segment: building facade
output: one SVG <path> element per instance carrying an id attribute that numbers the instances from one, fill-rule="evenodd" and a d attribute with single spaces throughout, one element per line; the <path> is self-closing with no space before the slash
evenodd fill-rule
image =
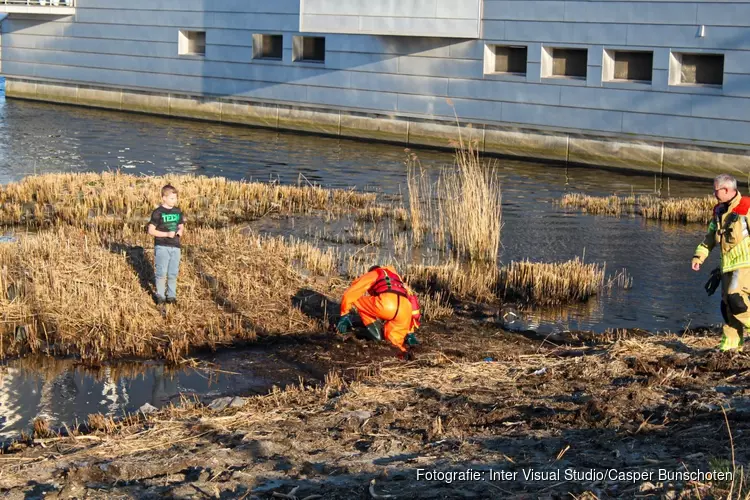
<path id="1" fill-rule="evenodd" d="M 465 138 L 471 136 L 487 152 L 581 164 L 594 164 L 669 175 L 710 176 L 722 170 L 747 175 L 750 163 L 750 1 L 423 0 L 119 0 L 0 0 L 1 32 L 0 73 L 7 78 L 6 96 L 36 99 L 424 145 L 447 147 L 458 135 L 457 120 Z"/>

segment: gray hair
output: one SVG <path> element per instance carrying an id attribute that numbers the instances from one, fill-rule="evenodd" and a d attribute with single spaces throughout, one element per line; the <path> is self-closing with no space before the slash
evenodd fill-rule
<path id="1" fill-rule="evenodd" d="M 716 176 L 714 180 L 714 184 L 715 188 L 725 188 L 736 191 L 737 187 L 737 183 L 736 179 L 732 176 L 727 174 L 721 174 Z"/>

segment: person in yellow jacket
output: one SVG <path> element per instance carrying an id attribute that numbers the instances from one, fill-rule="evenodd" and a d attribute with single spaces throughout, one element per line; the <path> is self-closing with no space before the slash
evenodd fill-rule
<path id="1" fill-rule="evenodd" d="M 724 320 L 723 333 L 719 347 L 720 351 L 741 350 L 744 343 L 744 330 L 750 328 L 750 237 L 747 218 L 750 207 L 750 198 L 741 196 L 737 189 L 736 178 L 723 173 L 714 179 L 714 194 L 719 203 L 713 208 L 713 216 L 706 235 L 696 249 L 692 262 L 692 270 L 698 271 L 712 249 L 717 245 L 721 250 L 721 279 L 722 293 L 721 312 Z"/>
<path id="2" fill-rule="evenodd" d="M 366 329 L 365 333 L 370 339 L 378 341 L 387 340 L 402 352 L 406 352 L 409 346 L 418 344 L 413 332 L 419 323 L 418 303 L 413 293 L 392 266 L 373 266 L 364 274 L 355 280 L 344 293 L 340 309 L 341 317 L 337 326 L 338 332 L 344 334 L 353 326 L 351 313 L 359 315 Z M 413 310 L 416 304 L 417 310 Z"/>

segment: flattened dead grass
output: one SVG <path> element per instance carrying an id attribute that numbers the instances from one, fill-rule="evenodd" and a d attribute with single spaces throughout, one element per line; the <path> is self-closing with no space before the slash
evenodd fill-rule
<path id="1" fill-rule="evenodd" d="M 291 298 L 305 283 L 305 278 L 292 266 L 294 258 L 315 269 L 331 267 L 330 256 L 317 250 L 231 229 L 199 229 L 186 234 L 178 282 L 178 306 L 168 306 L 164 318 L 152 301 L 153 253 L 147 234 L 125 232 L 116 237 L 63 225 L 53 230 L 21 237 L 17 243 L 0 246 L 0 267 L 4 293 L 0 294 L 0 307 L 3 311 L 0 338 L 0 356 L 42 352 L 76 354 L 91 362 L 127 356 L 164 358 L 176 362 L 192 348 L 206 347 L 210 348 L 244 339 L 253 340 L 257 334 L 289 334 L 310 331 L 319 325 L 292 306 Z"/>

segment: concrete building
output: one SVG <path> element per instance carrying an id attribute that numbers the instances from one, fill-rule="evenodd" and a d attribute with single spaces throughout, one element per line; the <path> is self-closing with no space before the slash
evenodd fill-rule
<path id="1" fill-rule="evenodd" d="M 474 0 L 83 0 L 0 0 L 1 32 L 0 73 L 7 78 L 7 96 L 383 140 L 444 147 L 457 136 L 456 115 L 466 137 L 470 134 L 486 152 L 676 175 L 711 176 L 720 171 L 747 174 L 750 159 L 750 1 Z"/>

